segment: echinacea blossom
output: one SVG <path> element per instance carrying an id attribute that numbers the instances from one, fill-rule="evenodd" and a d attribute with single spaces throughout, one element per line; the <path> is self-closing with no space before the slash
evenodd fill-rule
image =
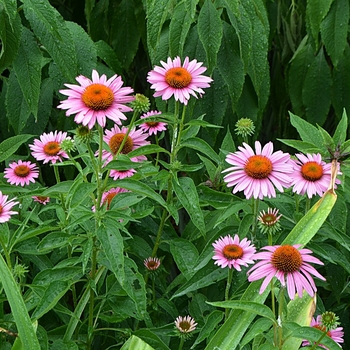
<path id="1" fill-rule="evenodd" d="M 144 119 L 146 119 L 144 123 L 139 126 L 141 130 L 142 130 L 150 135 L 154 134 L 155 135 L 159 132 L 167 130 L 166 129 L 167 123 L 162 122 L 154 120 L 150 117 L 158 115 L 163 113 L 161 112 L 155 111 L 151 111 L 144 114 L 139 118 Z M 148 121 L 146 120 L 149 119 Z"/>
<path id="2" fill-rule="evenodd" d="M 278 215 L 279 210 L 276 208 L 272 209 L 268 208 L 267 214 L 263 209 L 263 211 L 259 213 L 259 215 L 257 219 L 259 221 L 258 224 L 259 229 L 264 233 L 273 234 L 274 234 L 280 230 L 281 228 L 279 221 L 282 216 L 282 214 Z"/>
<path id="3" fill-rule="evenodd" d="M 255 254 L 254 259 L 259 260 L 248 272 L 248 279 L 250 282 L 265 278 L 260 289 L 260 294 L 262 294 L 274 276 L 279 280 L 282 286 L 287 285 L 288 297 L 293 300 L 297 291 L 299 297 L 301 298 L 304 289 L 312 298 L 317 290 L 316 286 L 311 275 L 315 276 L 322 280 L 326 280 L 323 276 L 319 274 L 315 268 L 308 263 L 323 264 L 320 260 L 310 255 L 312 251 L 308 249 L 298 249 L 302 246 L 299 244 L 294 245 L 286 245 L 266 246 L 261 249 L 265 252 L 259 252 Z"/>
<path id="4" fill-rule="evenodd" d="M 291 160 L 294 170 L 290 176 L 292 180 L 291 185 L 293 187 L 292 191 L 299 194 L 303 195 L 306 193 L 309 198 L 317 194 L 320 196 L 327 190 L 331 180 L 331 170 L 332 164 L 323 162 L 320 154 L 296 154 L 298 161 Z M 340 185 L 340 181 L 336 179 L 335 183 Z"/>
<path id="5" fill-rule="evenodd" d="M 203 63 L 196 60 L 189 61 L 187 56 L 181 66 L 181 60 L 178 55 L 173 61 L 169 56 L 166 63 L 162 61 L 160 62 L 163 67 L 155 66 L 153 70 L 148 73 L 147 81 L 152 84 L 151 88 L 155 90 L 154 97 L 161 96 L 163 100 L 167 100 L 174 96 L 175 100 L 187 105 L 191 95 L 197 98 L 196 92 L 200 95 L 205 93 L 201 88 L 208 88 L 213 80 L 209 77 L 202 75 L 202 73 L 206 71 L 207 67 L 202 67 Z"/>
<path id="6" fill-rule="evenodd" d="M 270 141 L 262 148 L 260 141 L 255 141 L 255 151 L 246 143 L 238 147 L 239 150 L 234 153 L 229 153 L 226 157 L 226 162 L 234 166 L 227 168 L 223 172 L 229 172 L 223 177 L 228 187 L 234 186 L 232 193 L 243 191 L 247 199 L 252 197 L 262 199 L 265 197 L 276 197 L 276 192 L 274 186 L 281 192 L 283 192 L 283 187 L 289 187 L 291 182 L 289 174 L 293 172 L 293 168 L 290 162 L 290 155 L 281 151 L 273 152 L 273 145 Z"/>
<path id="7" fill-rule="evenodd" d="M 92 74 L 92 80 L 84 76 L 80 75 L 76 79 L 80 85 L 63 84 L 70 89 L 59 90 L 61 94 L 68 96 L 68 98 L 60 103 L 57 108 L 63 109 L 67 110 L 66 115 L 76 114 L 74 119 L 77 124 L 82 124 L 92 129 L 96 122 L 103 128 L 106 124 L 106 118 L 109 118 L 117 124 L 121 125 L 121 120 L 125 120 L 128 118 L 122 113 L 132 111 L 132 109 L 125 104 L 134 100 L 134 96 L 130 95 L 134 90 L 130 87 L 122 87 L 123 83 L 121 76 L 113 75 L 108 81 L 105 74 L 99 75 L 97 71 L 93 69 Z"/>
<path id="8" fill-rule="evenodd" d="M 214 248 L 214 254 L 213 259 L 216 260 L 215 264 L 224 268 L 227 266 L 230 268 L 234 267 L 237 271 L 241 271 L 241 266 L 248 266 L 248 264 L 254 263 L 254 255 L 256 251 L 255 246 L 251 244 L 251 241 L 245 238 L 240 241 L 239 236 L 236 234 L 233 239 L 230 235 L 220 238 L 212 244 Z"/>
<path id="9" fill-rule="evenodd" d="M 4 172 L 4 176 L 11 185 L 15 184 L 20 186 L 29 185 L 30 182 L 35 183 L 35 179 L 39 177 L 39 171 L 37 166 L 29 161 L 25 161 L 19 160 L 18 162 L 14 162 L 9 164 L 9 168 L 5 168 Z"/>
<path id="10" fill-rule="evenodd" d="M 340 342 L 341 343 L 345 342 L 344 341 L 343 336 L 344 336 L 343 327 L 337 327 L 334 329 L 327 330 L 326 326 L 323 324 L 321 315 L 318 315 L 316 319 L 312 318 L 310 326 L 311 327 L 318 329 L 323 332 L 327 332 L 326 335 L 327 336 L 334 340 L 339 346 L 341 348 Z M 302 341 L 302 346 L 311 346 L 314 344 L 312 344 L 307 340 Z M 322 348 L 329 350 L 329 348 L 322 344 L 322 340 L 321 339 L 321 343 L 316 345 Z"/>
<path id="11" fill-rule="evenodd" d="M 150 144 L 150 142 L 146 140 L 148 136 L 148 134 L 143 133 L 142 130 L 131 129 L 129 133 L 128 132 L 128 127 L 120 127 L 116 125 L 110 130 L 105 130 L 105 135 L 103 139 L 108 145 L 110 150 L 102 150 L 102 158 L 105 162 L 104 166 L 105 165 L 112 161 L 116 154 L 119 152 L 119 154 L 127 154 L 136 149 L 142 146 Z M 132 176 L 136 172 L 134 169 L 122 170 L 114 170 L 114 169 L 110 171 L 110 176 L 114 178 L 114 180 Z M 131 158 L 131 161 L 135 162 L 139 162 L 143 161 L 147 159 L 144 155 L 140 155 Z M 125 137 L 128 133 L 128 134 L 126 140 L 121 151 L 120 148 Z"/>
<path id="12" fill-rule="evenodd" d="M 50 199 L 50 197 L 46 196 L 34 196 L 32 197 L 34 201 L 39 203 L 45 205 L 48 203 L 49 203 Z"/>
<path id="13" fill-rule="evenodd" d="M 50 162 L 54 165 L 57 161 L 62 162 L 63 158 L 68 158 L 68 155 L 61 148 L 61 142 L 67 138 L 67 132 L 55 131 L 56 132 L 44 133 L 40 136 L 40 140 L 36 139 L 34 140 L 34 144 L 29 145 L 29 147 L 32 151 L 32 155 L 35 159 L 39 161 L 43 161 L 44 164 Z"/>
<path id="14" fill-rule="evenodd" d="M 11 210 L 13 206 L 14 206 L 20 202 L 15 202 L 16 198 L 14 198 L 8 201 L 8 197 L 7 195 L 3 195 L 1 191 L 0 192 L 0 223 L 4 223 L 10 220 L 10 217 L 15 214 L 18 214 L 18 212 L 14 211 Z"/>
<path id="15" fill-rule="evenodd" d="M 107 191 L 103 192 L 101 199 L 101 206 L 106 205 L 106 206 L 107 211 L 110 207 L 112 201 L 116 195 L 120 193 L 129 192 L 128 190 L 124 189 L 125 188 L 115 187 L 117 188 L 112 188 Z M 95 206 L 93 206 L 91 211 L 95 211 Z"/>
<path id="16" fill-rule="evenodd" d="M 178 331 L 182 333 L 188 333 L 193 332 L 196 328 L 197 324 L 194 319 L 190 316 L 184 316 L 186 317 L 178 316 L 175 321 L 175 325 Z"/>
<path id="17" fill-rule="evenodd" d="M 150 257 L 146 259 L 145 258 L 144 263 L 145 267 L 150 271 L 154 271 L 158 269 L 161 263 L 160 259 L 159 259 L 155 257 Z"/>

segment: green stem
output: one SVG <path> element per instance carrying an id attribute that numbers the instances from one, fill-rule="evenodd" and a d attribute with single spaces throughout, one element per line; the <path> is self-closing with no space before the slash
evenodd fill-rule
<path id="1" fill-rule="evenodd" d="M 182 110 L 182 114 L 179 126 L 178 127 L 178 133 L 177 137 L 176 144 L 174 151 L 175 153 L 174 157 L 176 160 L 177 149 L 180 143 L 181 139 L 181 135 L 183 130 L 185 117 L 186 111 L 186 105 L 184 105 Z"/>
<path id="2" fill-rule="evenodd" d="M 232 282 L 233 276 L 233 268 L 228 268 L 228 275 L 226 287 L 225 292 L 225 301 L 228 301 L 229 299 L 229 294 Z M 231 309 L 227 308 L 225 310 L 225 319 L 226 321 L 229 315 L 230 310 Z"/>
<path id="3" fill-rule="evenodd" d="M 157 151 L 156 156 L 155 166 L 157 166 L 159 161 L 159 157 L 160 153 L 158 152 Z M 155 135 L 155 137 L 156 145 L 159 146 L 159 140 L 157 135 Z"/>
<path id="4" fill-rule="evenodd" d="M 256 240 L 256 233 L 257 221 L 259 205 L 259 201 L 258 197 L 256 200 L 253 196 L 252 201 L 252 210 L 253 214 L 252 229 L 252 242 L 255 242 Z"/>
<path id="5" fill-rule="evenodd" d="M 325 331 L 321 336 L 313 345 L 310 349 L 311 350 L 317 349 L 318 345 L 320 345 L 323 338 L 327 335 L 327 331 Z"/>
<path id="6" fill-rule="evenodd" d="M 182 337 L 181 336 L 179 345 L 178 350 L 182 350 L 184 343 L 184 337 Z"/>
<path id="7" fill-rule="evenodd" d="M 283 333 L 282 328 L 283 316 L 284 298 L 284 288 L 286 288 L 282 286 L 279 293 L 279 297 L 278 314 L 278 318 L 277 322 L 278 324 L 277 328 L 278 332 L 278 344 L 277 342 L 278 349 L 282 349 L 283 341 Z"/>
<path id="8" fill-rule="evenodd" d="M 305 210 L 305 214 L 309 211 L 311 204 L 311 200 L 310 198 L 306 196 Z"/>

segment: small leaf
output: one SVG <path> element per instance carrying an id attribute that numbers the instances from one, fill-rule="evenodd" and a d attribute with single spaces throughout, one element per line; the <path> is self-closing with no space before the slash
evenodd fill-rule
<path id="1" fill-rule="evenodd" d="M 7 159 L 14 154 L 21 145 L 26 142 L 31 138 L 33 137 L 33 135 L 23 134 L 24 135 L 19 135 L 8 138 L 2 142 L 1 141 L 0 148 L 0 162 L 1 162 Z"/>
<path id="2" fill-rule="evenodd" d="M 343 114 L 341 119 L 337 126 L 333 136 L 334 144 L 342 146 L 343 143 L 345 142 L 347 133 L 348 121 L 346 110 L 344 108 L 343 113 Z"/>
<path id="3" fill-rule="evenodd" d="M 155 350 L 155 349 L 141 339 L 134 335 L 132 335 L 124 344 L 120 350 L 131 350 L 135 349 L 142 350 Z"/>

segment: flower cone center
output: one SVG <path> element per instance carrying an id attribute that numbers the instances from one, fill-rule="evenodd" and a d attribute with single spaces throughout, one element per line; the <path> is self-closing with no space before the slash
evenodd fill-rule
<path id="1" fill-rule="evenodd" d="M 117 133 L 112 136 L 109 142 L 109 146 L 113 154 L 116 154 L 120 148 L 121 145 L 126 134 L 122 133 Z M 133 148 L 133 141 L 132 139 L 129 135 L 126 140 L 120 153 L 125 154 L 127 154 L 131 152 Z"/>
<path id="2" fill-rule="evenodd" d="M 301 173 L 304 179 L 313 182 L 319 180 L 323 175 L 323 166 L 318 163 L 314 161 L 310 161 L 302 165 L 301 169 Z"/>
<path id="3" fill-rule="evenodd" d="M 14 168 L 14 173 L 19 177 L 25 178 L 26 177 L 30 174 L 31 169 L 26 165 L 22 165 L 24 164 L 20 165 L 19 165 Z"/>
<path id="4" fill-rule="evenodd" d="M 113 192 L 109 193 L 106 197 L 105 196 L 104 203 L 107 203 L 107 209 L 109 209 L 111 202 L 115 196 L 116 196 L 117 192 Z"/>
<path id="5" fill-rule="evenodd" d="M 57 141 L 53 141 L 46 143 L 43 148 L 44 153 L 49 156 L 56 156 L 60 151 L 61 150 L 60 145 Z"/>
<path id="6" fill-rule="evenodd" d="M 46 196 L 37 196 L 37 199 L 43 202 L 44 202 L 49 198 Z"/>
<path id="7" fill-rule="evenodd" d="M 272 163 L 267 157 L 260 155 L 256 155 L 249 157 L 249 158 L 246 163 L 244 169 L 247 175 L 255 179 L 264 179 L 268 177 L 271 173 L 273 168 Z"/>
<path id="8" fill-rule="evenodd" d="M 230 245 L 226 245 L 223 249 L 223 254 L 225 258 L 229 260 L 233 260 L 241 258 L 243 255 L 243 250 L 239 245 L 233 244 L 228 244 Z"/>
<path id="9" fill-rule="evenodd" d="M 95 83 L 97 84 L 92 84 L 87 87 L 82 94 L 82 100 L 86 106 L 95 111 L 105 110 L 109 108 L 113 103 L 114 99 L 114 95 L 112 90 L 108 87 L 102 84 Z"/>
<path id="10" fill-rule="evenodd" d="M 276 223 L 277 219 L 277 217 L 275 215 L 271 214 L 266 214 L 262 216 L 261 220 L 263 223 L 264 224 L 270 226 Z"/>
<path id="11" fill-rule="evenodd" d="M 182 329 L 183 332 L 188 332 L 190 330 L 191 326 L 191 324 L 189 322 L 185 321 L 181 321 L 179 324 L 179 328 Z"/>
<path id="12" fill-rule="evenodd" d="M 276 269 L 285 273 L 290 273 L 298 271 L 302 265 L 303 261 L 300 253 L 297 249 L 292 246 L 288 245 L 284 245 L 276 249 L 272 256 L 272 264 Z"/>
<path id="13" fill-rule="evenodd" d="M 156 263 L 158 262 L 151 260 L 153 261 L 148 261 L 147 264 L 148 269 L 152 270 L 156 269 L 158 264 Z"/>
<path id="14" fill-rule="evenodd" d="M 146 122 L 147 126 L 152 127 L 156 127 L 159 123 L 160 122 L 152 121 L 148 121 L 150 122 Z"/>
<path id="15" fill-rule="evenodd" d="M 165 74 L 165 81 L 173 88 L 177 89 L 181 89 L 186 87 L 191 83 L 192 79 L 192 77 L 188 70 L 182 67 L 176 67 L 168 70 Z"/>
<path id="16" fill-rule="evenodd" d="M 3 207 L 4 206 L 0 205 L 0 216 L 3 212 Z"/>

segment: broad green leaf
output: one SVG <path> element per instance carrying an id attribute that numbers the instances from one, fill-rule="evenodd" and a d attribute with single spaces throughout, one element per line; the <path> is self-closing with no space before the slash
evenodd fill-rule
<path id="1" fill-rule="evenodd" d="M 194 6 L 191 10 L 194 12 L 189 12 L 187 8 L 188 6 L 188 1 L 180 1 L 176 6 L 173 11 L 169 28 L 169 53 L 170 57 L 178 56 L 182 57 L 183 49 L 187 34 L 193 21 L 196 9 Z"/>
<path id="2" fill-rule="evenodd" d="M 124 344 L 121 349 L 122 350 L 132 350 L 136 349 L 141 350 L 155 350 L 155 349 L 141 339 L 134 335 L 132 335 Z"/>
<path id="3" fill-rule="evenodd" d="M 152 346 L 153 346 L 152 349 L 161 350 L 170 350 L 170 349 L 164 342 L 161 338 L 161 332 L 159 337 L 157 334 L 157 330 L 155 329 L 154 331 L 147 329 L 141 329 L 134 332 L 134 335 L 140 338 L 148 344 Z M 138 347 L 134 347 L 136 348 L 130 348 L 130 350 L 135 350 L 140 348 Z M 139 349 L 143 349 L 142 347 Z"/>
<path id="4" fill-rule="evenodd" d="M 33 313 L 32 316 L 33 319 L 38 319 L 51 310 L 66 293 L 70 287 L 71 283 L 64 281 L 56 280 L 48 285 L 40 299 L 40 301 Z"/>
<path id="5" fill-rule="evenodd" d="M 26 348 L 33 350 L 40 350 L 40 346 L 32 323 L 29 317 L 28 312 L 19 289 L 18 284 L 14 279 L 11 272 L 5 262 L 1 254 L 0 255 L 0 261 L 1 283 L 4 290 L 10 307 L 12 315 L 15 321 L 18 331 L 18 335 L 21 340 L 22 344 L 26 344 Z"/>
<path id="6" fill-rule="evenodd" d="M 277 322 L 275 318 L 275 316 L 269 307 L 260 303 L 240 300 L 241 301 L 237 301 L 227 300 L 229 301 L 212 302 L 208 302 L 210 305 L 222 308 L 227 308 L 235 310 L 244 310 L 266 318 L 270 320 L 274 323 L 276 324 Z"/>
<path id="7" fill-rule="evenodd" d="M 180 202 L 190 217 L 193 224 L 198 228 L 202 235 L 205 235 L 205 225 L 203 213 L 199 203 L 199 199 L 196 187 L 192 179 L 188 177 L 181 177 L 177 180 L 173 178 L 173 187 L 177 197 Z"/>
<path id="8" fill-rule="evenodd" d="M 78 183 L 77 186 L 73 185 L 71 189 L 72 192 L 70 193 L 71 197 L 70 202 L 70 210 L 75 208 L 81 203 L 85 200 L 95 191 L 96 187 L 96 183 L 88 183 L 84 182 L 82 183 Z"/>
<path id="9" fill-rule="evenodd" d="M 320 24 L 327 14 L 334 0 L 309 0 L 307 1 L 306 12 L 306 19 L 308 23 L 311 28 L 311 32 L 316 42 L 319 41 L 317 37 L 320 29 Z"/>
<path id="10" fill-rule="evenodd" d="M 270 319 L 266 318 L 258 318 L 251 326 L 250 328 L 242 340 L 240 344 L 241 346 L 242 347 L 258 336 L 269 330 L 272 327 L 273 323 Z"/>
<path id="11" fill-rule="evenodd" d="M 36 121 L 37 121 L 37 117 L 41 80 L 41 71 L 42 55 L 32 32 L 28 29 L 24 27 L 23 30 L 20 45 L 16 59 L 13 64 L 14 70 L 26 102 Z"/>
<path id="12" fill-rule="evenodd" d="M 120 61 L 119 61 L 117 56 L 113 49 L 105 42 L 105 41 L 101 40 L 95 43 L 95 45 L 97 52 L 97 56 L 103 60 L 111 69 L 120 75 L 122 71 L 122 67 Z"/>
<path id="13" fill-rule="evenodd" d="M 17 10 L 17 1 L 10 0 L 8 1 L 2 1 L 0 4 L 0 38 L 1 42 L 0 57 L 0 74 L 8 67 L 12 64 L 17 54 L 21 39 L 22 28 L 20 16 Z"/>
<path id="14" fill-rule="evenodd" d="M 318 54 L 314 59 L 309 68 L 306 75 L 302 90 L 302 99 L 303 103 L 306 107 L 306 117 L 309 122 L 313 124 L 317 123 L 322 126 L 326 119 L 331 103 L 331 96 L 332 82 L 330 69 L 326 60 L 323 50 L 320 50 Z"/>
<path id="15" fill-rule="evenodd" d="M 142 155 L 145 155 L 159 153 L 163 153 L 170 154 L 170 152 L 165 149 L 164 148 L 154 144 L 152 144 L 148 145 L 142 146 L 128 153 L 128 157 L 131 158 Z"/>
<path id="16" fill-rule="evenodd" d="M 74 181 L 70 180 L 66 180 L 68 181 L 63 181 L 52 186 L 45 190 L 44 191 L 41 195 L 44 196 L 50 196 L 60 194 L 64 194 L 69 192 L 74 183 Z"/>
<path id="17" fill-rule="evenodd" d="M 337 145 L 343 146 L 341 145 L 345 142 L 347 134 L 348 122 L 347 114 L 345 109 L 344 108 L 342 117 L 338 124 L 334 133 L 333 138 L 334 143 L 337 147 Z"/>
<path id="18" fill-rule="evenodd" d="M 25 6 L 23 6 L 25 17 L 29 22 L 34 33 L 56 63 L 64 77 L 69 80 L 72 81 L 77 74 L 77 60 L 75 52 L 75 46 L 70 32 L 65 22 L 57 10 L 46 0 L 21 0 Z"/>
<path id="19" fill-rule="evenodd" d="M 185 239 L 179 238 L 171 240 L 170 245 L 170 250 L 172 255 L 179 270 L 183 273 L 187 280 L 188 280 L 194 275 L 195 271 L 194 269 L 197 264 L 197 261 L 199 256 L 198 251 L 194 244 Z"/>
<path id="20" fill-rule="evenodd" d="M 203 140 L 199 138 L 194 137 L 186 140 L 180 144 L 181 148 L 186 147 L 199 151 L 212 160 L 217 164 L 221 164 L 221 160 L 220 158 L 217 154 L 211 147 L 208 143 Z"/>
<path id="21" fill-rule="evenodd" d="M 50 350 L 63 350 L 61 349 L 68 350 L 78 350 L 78 346 L 74 341 L 70 340 L 64 341 L 66 340 L 59 339 L 55 339 L 50 347 Z"/>
<path id="22" fill-rule="evenodd" d="M 337 67 L 339 60 L 342 56 L 345 48 L 347 45 L 347 38 L 348 30 L 347 25 L 349 21 L 349 0 L 338 0 L 333 2 L 329 11 L 327 15 L 321 23 L 321 34 L 322 40 L 326 48 L 327 53 L 331 57 L 333 65 Z"/>
<path id="23" fill-rule="evenodd" d="M 315 153 L 319 153 L 324 154 L 324 149 L 325 148 L 321 149 L 317 146 L 311 143 L 298 140 L 292 140 L 282 139 L 278 139 L 278 141 L 279 141 L 293 148 L 294 148 L 300 152 L 305 153 L 311 153 L 309 154 Z"/>
<path id="24" fill-rule="evenodd" d="M 26 142 L 31 138 L 34 136 L 32 135 L 25 134 L 21 135 L 18 135 L 8 138 L 2 142 L 1 141 L 0 148 L 0 162 L 2 162 L 7 159 L 13 154 L 14 154 L 21 145 Z"/>
<path id="25" fill-rule="evenodd" d="M 68 233 L 62 232 L 52 232 L 44 237 L 40 242 L 38 246 L 38 250 L 41 251 L 46 251 L 48 252 L 53 250 L 53 249 L 65 246 L 68 246 L 69 242 L 69 238 L 71 237 Z"/>
<path id="26" fill-rule="evenodd" d="M 217 55 L 220 47 L 223 34 L 222 24 L 219 13 L 215 6 L 211 0 L 205 0 L 204 4 L 201 9 L 198 18 L 198 32 L 199 38 L 205 50 L 208 64 L 208 70 L 210 74 L 216 65 L 217 59 Z"/>

